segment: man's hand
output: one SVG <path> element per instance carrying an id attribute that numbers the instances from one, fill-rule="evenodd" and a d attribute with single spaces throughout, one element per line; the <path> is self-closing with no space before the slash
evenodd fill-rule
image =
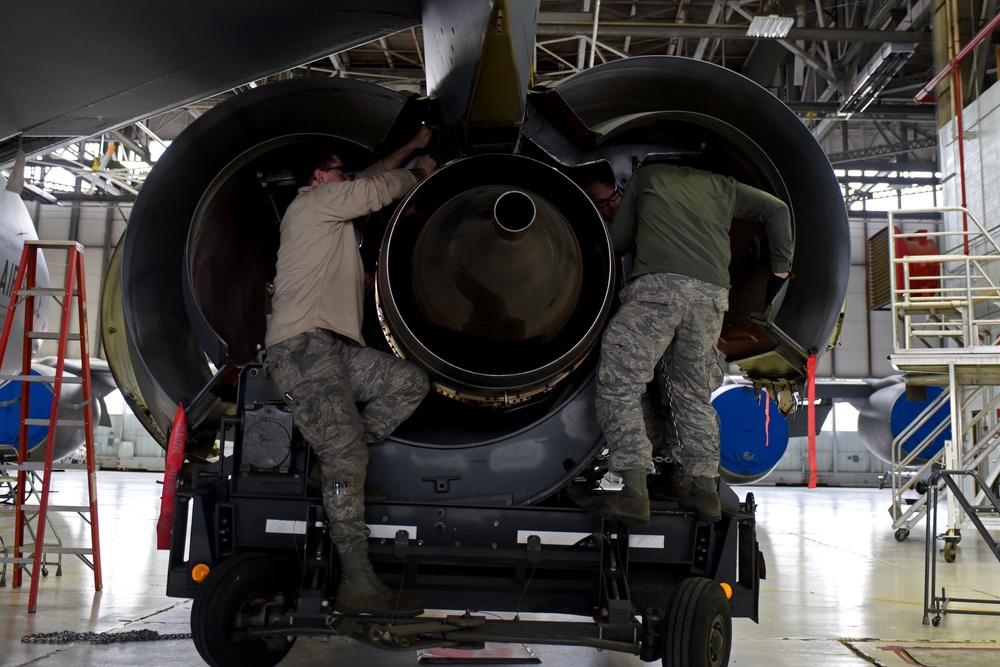
<path id="1" fill-rule="evenodd" d="M 422 180 L 435 171 L 438 167 L 437 162 L 431 157 L 427 155 L 423 155 L 418 157 L 412 171 L 417 175 L 418 179 Z"/>
<path id="2" fill-rule="evenodd" d="M 390 170 L 400 168 L 407 162 L 413 153 L 424 148 L 429 144 L 433 134 L 432 130 L 426 126 L 422 126 L 410 141 L 400 147 L 388 155 L 381 159 L 386 170 Z"/>
<path id="3" fill-rule="evenodd" d="M 433 135 L 432 130 L 424 124 L 413 137 L 408 144 L 412 151 L 420 150 L 428 146 Z"/>
<path id="4" fill-rule="evenodd" d="M 776 297 L 787 279 L 789 275 L 788 271 L 783 273 L 773 274 L 769 277 L 766 287 L 765 306 L 769 306 Z"/>

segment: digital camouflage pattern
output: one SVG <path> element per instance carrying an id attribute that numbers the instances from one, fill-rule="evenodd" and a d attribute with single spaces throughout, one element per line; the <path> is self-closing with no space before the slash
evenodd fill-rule
<path id="1" fill-rule="evenodd" d="M 340 552 L 358 547 L 368 539 L 364 518 L 364 488 L 369 444 L 381 441 L 395 430 L 418 406 L 430 387 L 425 373 L 413 364 L 381 351 L 345 343 L 342 339 L 322 330 L 312 330 L 271 346 L 267 349 L 266 368 L 281 392 L 292 397 L 293 420 L 320 462 L 324 507 L 331 523 L 330 536 Z M 356 403 L 366 403 L 359 415 Z"/>
<path id="2" fill-rule="evenodd" d="M 643 274 L 631 282 L 620 292 L 621 306 L 604 332 L 598 371 L 596 410 L 610 450 L 609 467 L 614 473 L 637 468 L 653 472 L 651 434 L 646 431 L 644 413 L 648 418 L 651 410 L 650 397 L 644 410 L 642 397 L 658 363 L 667 354 L 664 370 L 679 448 L 671 453 L 682 465 L 687 475 L 698 477 L 718 477 L 719 455 L 719 418 L 711 404 L 711 392 L 718 383 L 719 368 L 716 346 L 728 300 L 728 289 L 695 279 L 668 273 Z"/>

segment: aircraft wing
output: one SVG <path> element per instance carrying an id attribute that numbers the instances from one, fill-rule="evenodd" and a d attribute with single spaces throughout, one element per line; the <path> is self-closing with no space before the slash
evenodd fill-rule
<path id="1" fill-rule="evenodd" d="M 32 153 L 98 134 L 355 46 L 420 24 L 420 0 L 337 0 L 298 6 L 257 0 L 179 1 L 167 5 L 140 0 L 105 0 L 98 8 L 72 0 L 51 0 L 43 11 L 33 3 L 10 2 L 0 5 L 0 23 L 6 30 L 0 54 L 0 88 L 4 98 L 0 108 L 0 166 L 10 165 L 21 134 L 26 152 Z"/>

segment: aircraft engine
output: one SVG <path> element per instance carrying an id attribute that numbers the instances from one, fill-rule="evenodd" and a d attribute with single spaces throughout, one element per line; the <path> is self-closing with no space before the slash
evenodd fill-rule
<path id="1" fill-rule="evenodd" d="M 10 381 L 0 385 L 0 441 L 3 445 L 0 450 L 4 454 L 16 459 L 19 437 L 22 390 L 20 381 Z M 50 382 L 33 382 L 29 388 L 28 418 L 33 419 L 49 419 L 51 414 L 53 391 Z M 85 444 L 85 432 L 83 426 L 73 427 L 64 426 L 58 430 L 53 451 L 53 461 L 59 461 L 74 454 Z M 59 409 L 60 420 L 83 421 L 82 392 L 81 384 L 63 384 Z M 28 459 L 35 462 L 44 461 L 48 444 L 48 425 L 32 425 L 27 428 Z M 44 376 L 51 379 L 55 377 L 54 358 L 48 357 L 31 364 L 31 375 Z M 95 400 L 91 407 L 92 423 L 96 424 L 102 419 L 103 403 Z M 63 377 L 73 377 L 74 373 L 66 372 Z"/>
<path id="2" fill-rule="evenodd" d="M 893 446 L 899 446 L 898 460 L 914 455 L 914 462 L 922 463 L 938 455 L 951 437 L 951 414 L 950 401 L 940 386 L 923 387 L 923 396 L 910 396 L 905 383 L 900 380 L 877 389 L 868 399 L 859 405 L 858 429 L 863 444 L 878 458 L 888 463 L 893 463 Z M 932 404 L 937 406 L 931 411 Z"/>
<path id="3" fill-rule="evenodd" d="M 37 231 L 19 192 L 7 190 L 8 180 L 0 173 L 0 257 L 3 261 L 3 266 L 0 270 L 0 327 L 5 320 L 25 240 L 37 240 Z M 25 307 L 16 308 L 7 349 L 0 364 L 0 374 L 13 374 L 21 371 Z M 33 331 L 48 331 L 50 301 L 48 297 L 36 298 L 32 326 Z M 39 251 L 36 270 L 35 285 L 48 287 L 50 282 L 47 265 L 43 254 Z"/>
<path id="4" fill-rule="evenodd" d="M 589 70 L 528 98 L 520 140 L 507 144 L 504 133 L 466 133 L 500 139 L 488 145 L 463 143 L 461 128 L 447 131 L 447 163 L 391 208 L 364 221 L 362 255 L 378 275 L 363 334 L 368 345 L 391 349 L 426 369 L 436 389 L 391 438 L 370 448 L 369 476 L 393 501 L 531 504 L 551 495 L 592 466 L 604 443 L 594 412 L 594 373 L 601 330 L 614 306 L 619 274 L 603 223 L 580 188 L 594 168 L 607 168 L 624 185 L 633 167 L 653 158 L 696 163 L 764 188 L 791 203 L 795 228 L 797 277 L 768 309 L 763 300 L 768 271 L 766 232 L 753 224 L 734 224 L 731 305 L 720 349 L 756 379 L 791 382 L 801 378 L 807 354 L 825 350 L 842 307 L 849 264 L 849 235 L 839 187 L 820 148 L 793 114 L 765 90 L 730 71 L 698 61 L 667 57 L 630 59 Z M 421 120 L 433 117 L 433 100 L 406 97 L 374 85 L 343 79 L 313 77 L 274 83 L 235 96 L 202 115 L 177 138 L 151 172 L 134 206 L 125 236 L 109 268 L 102 306 L 104 341 L 112 371 L 133 411 L 162 445 L 179 400 L 189 420 L 188 458 L 208 456 L 221 418 L 233 412 L 238 372 L 263 343 L 269 283 L 273 278 L 280 217 L 296 193 L 289 169 L 303 153 L 321 143 L 358 168 L 409 139 Z"/>
<path id="5" fill-rule="evenodd" d="M 719 416 L 720 428 L 720 476 L 731 484 L 745 484 L 762 480 L 775 468 L 787 450 L 789 439 L 789 427 L 786 418 L 780 413 L 774 400 L 763 392 L 755 393 L 752 387 L 740 384 L 729 384 L 718 388 L 712 394 L 712 404 Z"/>
<path id="6" fill-rule="evenodd" d="M 402 355 L 429 369 L 439 392 L 457 399 L 509 407 L 551 388 L 578 366 L 595 344 L 612 303 L 615 259 L 606 230 L 586 195 L 571 180 L 553 168 L 521 155 L 472 156 L 449 164 L 418 185 L 398 207 L 382 244 L 378 281 L 380 310 L 386 335 Z"/>

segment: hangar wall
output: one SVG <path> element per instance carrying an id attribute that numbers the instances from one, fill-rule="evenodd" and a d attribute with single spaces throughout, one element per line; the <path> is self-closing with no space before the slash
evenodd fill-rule
<path id="1" fill-rule="evenodd" d="M 989 231 L 1000 225 L 996 206 L 1000 205 L 1000 180 L 996 176 L 996 166 L 1000 161 L 1000 86 L 994 84 L 984 92 L 970 105 L 964 109 L 963 118 L 966 194 L 967 208 Z M 942 176 L 942 189 L 944 204 L 950 206 L 960 206 L 962 201 L 961 184 L 959 173 L 959 145 L 956 119 L 953 120 L 938 130 L 939 159 Z M 949 229 L 960 229 L 962 223 L 960 215 L 949 215 L 946 219 Z"/>

